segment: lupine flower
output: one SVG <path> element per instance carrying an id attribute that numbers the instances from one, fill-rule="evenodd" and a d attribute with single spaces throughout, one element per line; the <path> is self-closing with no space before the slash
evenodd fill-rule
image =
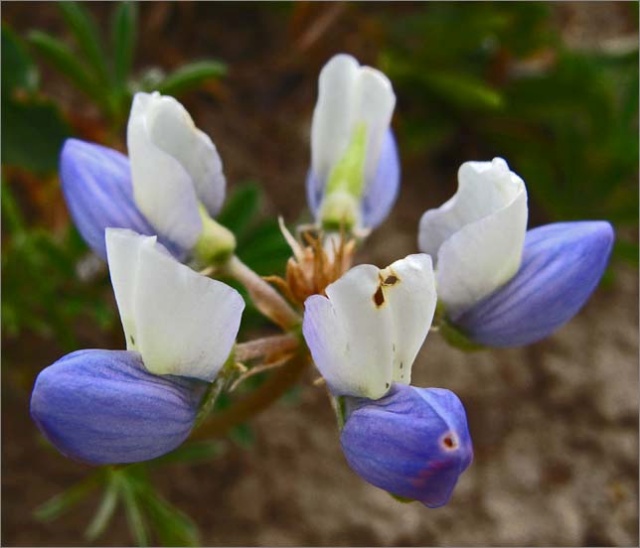
<path id="1" fill-rule="evenodd" d="M 311 138 L 312 165 L 307 178 L 307 194 L 309 206 L 318 221 L 327 228 L 334 229 L 342 226 L 355 230 L 375 228 L 386 218 L 397 196 L 400 174 L 398 154 L 390 123 L 395 103 L 395 97 L 391 84 L 385 75 L 370 67 L 362 66 L 351 56 L 343 54 L 334 56 L 325 66 L 320 73 L 318 99 L 313 116 Z"/>
<path id="2" fill-rule="evenodd" d="M 178 377 L 153 375 L 146 370 L 138 352 L 98 350 L 80 350 L 64 357 L 42 371 L 36 381 L 31 400 L 31 414 L 42 433 L 63 454 L 74 459 L 94 464 L 128 463 L 151 459 L 173 450 L 187 438 L 193 426 L 200 398 L 206 384 L 196 380 Z"/>
<path id="3" fill-rule="evenodd" d="M 129 158 L 111 149 L 73 139 L 66 142 L 61 155 L 61 177 L 64 194 L 73 218 L 85 240 L 101 257 L 105 258 L 104 232 L 106 228 L 127 228 L 142 234 L 157 234 L 161 242 L 181 261 L 188 254 L 199 254 L 209 258 L 220 252 L 227 252 L 235 246 L 233 235 L 210 218 L 218 213 L 224 200 L 226 184 L 219 155 L 209 137 L 195 127 L 193 121 L 182 105 L 171 97 L 156 94 L 139 93 L 135 95 L 130 116 L 127 135 Z"/>
<path id="4" fill-rule="evenodd" d="M 613 242 L 613 231 L 608 222 L 557 223 L 525 232 L 527 219 L 526 192 L 523 181 L 509 169 L 504 160 L 497 158 L 490 162 L 466 162 L 459 170 L 459 187 L 455 196 L 438 209 L 427 211 L 420 221 L 419 248 L 437 258 L 436 273 L 439 298 L 449 322 L 473 342 L 493 346 L 515 346 L 532 343 L 549 335 L 576 314 L 596 287 L 606 267 Z"/>
<path id="5" fill-rule="evenodd" d="M 393 382 L 410 384 L 413 362 L 428 333 L 435 312 L 436 298 L 431 258 L 423 254 L 415 254 L 395 262 L 383 270 L 371 265 L 358 265 L 324 289 L 327 296 L 313 295 L 305 301 L 303 332 L 314 360 L 332 393 L 337 396 L 345 395 L 378 399 L 388 392 Z"/>
<path id="6" fill-rule="evenodd" d="M 107 229 L 106 241 L 110 273 L 127 343 L 127 351 L 87 350 L 71 354 L 41 372 L 34 387 L 31 406 L 32 416 L 43 433 L 61 452 L 73 458 L 96 464 L 127 462 L 151 459 L 175 448 L 184 440 L 191 430 L 204 383 L 214 379 L 230 355 L 239 327 L 244 302 L 236 291 L 222 283 L 203 277 L 178 262 L 152 237 L 145 237 L 123 229 Z"/>
<path id="7" fill-rule="evenodd" d="M 128 158 L 118 151 L 99 145 L 76 139 L 66 139 L 60 158 L 60 175 L 63 193 L 73 220 L 84 240 L 103 260 L 107 260 L 105 233 L 107 227 L 126 228 L 144 235 L 152 235 L 157 232 L 140 211 L 134 201 L 130 167 Z M 183 258 L 185 251 L 160 235 L 158 240 L 179 259 Z"/>
<path id="8" fill-rule="evenodd" d="M 440 208 L 427 211 L 420 220 L 419 237 L 419 249 L 434 258 L 439 301 L 445 306 L 449 317 L 455 318 L 502 285 L 515 275 L 520 265 L 528 215 L 526 188 L 521 178 L 509 170 L 507 163 L 500 157 L 490 162 L 466 162 L 460 168 L 458 174 L 458 192 Z"/>
<path id="9" fill-rule="evenodd" d="M 419 501 L 429 507 L 438 507 L 447 503 L 460 475 L 471 464 L 473 452 L 464 409 L 458 397 L 448 390 L 435 388 L 425 389 L 395 383 L 390 392 L 382 398 L 374 401 L 360 398 L 348 398 L 348 417 L 341 434 L 341 444 L 346 458 L 351 468 L 368 482 L 397 496 Z"/>
<path id="10" fill-rule="evenodd" d="M 472 340 L 488 346 L 505 347 L 531 344 L 548 336 L 572 318 L 586 302 L 597 286 L 606 268 L 614 240 L 614 233 L 610 224 L 605 221 L 553 223 L 530 230 L 526 234 L 522 264 L 517 274 L 505 285 L 457 319 L 457 323 Z"/>

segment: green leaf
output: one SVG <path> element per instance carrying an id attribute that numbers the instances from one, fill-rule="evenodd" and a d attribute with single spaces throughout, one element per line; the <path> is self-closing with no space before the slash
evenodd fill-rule
<path id="1" fill-rule="evenodd" d="M 135 47 L 137 23 L 137 6 L 132 2 L 125 1 L 120 2 L 114 13 L 111 30 L 112 31 L 113 69 L 116 87 L 122 92 L 126 87 L 126 82 L 132 67 L 133 58 Z"/>
<path id="2" fill-rule="evenodd" d="M 80 90 L 92 99 L 102 106 L 105 102 L 105 96 L 102 89 L 98 85 L 90 76 L 85 66 L 78 60 L 76 55 L 62 42 L 46 34 L 39 31 L 34 31 L 29 34 L 28 39 L 29 43 L 36 49 L 36 51 L 64 75 Z"/>
<path id="3" fill-rule="evenodd" d="M 262 198 L 262 192 L 260 187 L 253 182 L 243 184 L 243 185 L 235 189 L 233 193 L 228 197 L 222 210 L 219 214 L 216 219 L 219 223 L 228 228 L 239 238 L 251 223 L 258 215 Z"/>
<path id="4" fill-rule="evenodd" d="M 20 102 L 12 98 L 4 97 L 2 107 L 1 130 L 4 137 L 1 142 L 2 162 L 11 165 L 19 166 L 32 172 L 41 173 L 51 172 L 57 169 L 59 152 L 65 139 L 70 135 L 70 129 L 62 117 L 58 108 L 53 102 L 45 101 L 38 101 Z"/>
<path id="5" fill-rule="evenodd" d="M 105 488 L 104 494 L 102 500 L 94 517 L 85 532 L 85 538 L 89 541 L 93 541 L 99 537 L 104 531 L 114 515 L 117 505 L 120 493 L 120 479 L 117 472 L 111 474 L 108 483 Z"/>
<path id="6" fill-rule="evenodd" d="M 143 491 L 141 497 L 150 520 L 154 527 L 154 531 L 163 546 L 199 546 L 200 544 L 198 529 L 194 522 L 184 513 L 173 506 L 163 499 L 152 490 L 148 489 Z"/>
<path id="7" fill-rule="evenodd" d="M 2 97 L 8 96 L 16 90 L 21 89 L 33 94 L 38 86 L 39 76 L 37 68 L 35 64 L 27 52 L 25 47 L 14 32 L 3 22 L 1 34 L 1 61 L 3 72 L 1 86 L 2 84 Z"/>
<path id="8" fill-rule="evenodd" d="M 85 499 L 92 490 L 96 488 L 101 478 L 100 474 L 93 474 L 93 475 L 62 493 L 55 496 L 35 510 L 34 515 L 37 520 L 46 522 L 54 520 L 80 502 Z"/>
<path id="9" fill-rule="evenodd" d="M 135 541 L 138 546 L 147 546 L 149 542 L 148 530 L 146 522 L 137 493 L 137 486 L 135 481 L 128 475 L 122 477 L 122 481 L 120 483 L 122 498 L 129 527 L 134 537 Z"/>
<path id="10" fill-rule="evenodd" d="M 448 73 L 442 72 L 425 72 L 422 77 L 425 83 L 431 88 L 449 101 L 456 103 L 462 108 L 493 110 L 501 108 L 504 102 L 501 94 L 480 80 L 462 73 Z"/>
<path id="11" fill-rule="evenodd" d="M 88 66 L 96 71 L 96 78 L 103 86 L 108 86 L 109 82 L 109 76 L 106 57 L 100 42 L 100 33 L 94 21 L 88 12 L 80 3 L 66 0 L 58 2 L 58 6 L 67 24 L 72 32 L 81 51 L 88 62 Z"/>
<path id="12" fill-rule="evenodd" d="M 223 76 L 226 72 L 226 65 L 218 61 L 199 61 L 182 66 L 172 73 L 159 83 L 157 90 L 162 94 L 167 95 L 178 95 L 186 90 L 191 89 L 200 85 L 207 80 Z"/>

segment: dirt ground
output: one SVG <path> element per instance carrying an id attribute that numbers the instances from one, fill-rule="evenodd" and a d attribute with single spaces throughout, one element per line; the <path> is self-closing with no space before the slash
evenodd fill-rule
<path id="1" fill-rule="evenodd" d="M 359 479 L 348 467 L 340 450 L 334 418 L 325 394 L 311 384 L 316 375 L 308 370 L 298 402 L 277 404 L 253 420 L 257 443 L 249 450 L 230 444 L 226 452 L 212 463 L 167 468 L 156 478 L 162 493 L 199 523 L 204 545 L 345 546 L 465 545 L 638 546 L 638 270 L 617 266 L 613 285 L 600 288 L 579 316 L 547 340 L 525 348 L 466 354 L 448 347 L 436 333 L 429 336 L 414 366 L 414 385 L 451 388 L 461 398 L 467 410 L 475 452 L 474 462 L 461 478 L 450 504 L 433 511 L 416 504 L 403 504 Z M 218 101 L 200 93 L 186 101 L 200 127 L 212 136 L 222 156 L 230 186 L 250 178 L 263 183 L 271 199 L 266 209 L 293 222 L 305 207 L 303 182 L 308 160 L 308 134 L 318 68 L 330 53 L 344 49 L 367 52 L 347 23 L 338 23 L 329 34 L 330 45 L 306 50 L 305 56 L 290 51 L 291 35 L 280 18 L 222 5 L 216 13 L 196 7 L 180 8 L 178 26 L 199 22 L 188 43 L 170 40 L 182 32 L 168 24 L 174 12 L 142 6 L 149 36 L 162 37 L 178 62 L 181 56 L 209 50 L 227 61 L 231 68 Z M 2 544 L 8 546 L 85 545 L 82 533 L 98 501 L 97 497 L 58 521 L 45 525 L 33 519 L 33 508 L 84 476 L 89 468 L 71 462 L 45 447 L 28 415 L 29 390 L 38 371 L 59 357 L 62 351 L 51 343 L 27 336 L 3 343 L 2 424 Z M 426 156 L 403 157 L 403 185 L 398 204 L 385 224 L 370 239 L 358 259 L 383 266 L 416 250 L 416 226 L 422 211 L 439 204 L 452 193 L 451 176 L 457 166 L 436 169 Z M 35 23 L 53 30 L 61 28 L 54 9 L 46 5 L 6 6 L 4 16 L 22 30 Z M 98 545 L 131 545 L 124 518 L 119 515 Z M 80 336 L 87 347 L 112 346 L 114 341 L 90 330 Z M 153 41 L 142 44 L 142 59 L 152 59 Z M 99 14 L 109 7 L 96 6 Z"/>

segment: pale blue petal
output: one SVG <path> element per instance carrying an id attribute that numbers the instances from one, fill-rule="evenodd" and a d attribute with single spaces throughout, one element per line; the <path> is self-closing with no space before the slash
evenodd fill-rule
<path id="1" fill-rule="evenodd" d="M 178 377 L 152 375 L 146 371 L 138 353 L 125 351 L 81 350 L 64 357 L 42 371 L 37 378 L 31 398 L 31 415 L 43 434 L 60 452 L 73 459 L 93 464 L 107 464 L 128 463 L 153 459 L 178 447 L 188 436 L 194 424 L 199 402 L 206 384 Z"/>
<path id="2" fill-rule="evenodd" d="M 517 274 L 507 284 L 479 303 L 458 319 L 457 323 L 473 341 L 489 346 L 504 347 L 527 345 L 547 337 L 574 316 L 586 302 L 597 286 L 607 266 L 614 240 L 613 227 L 606 221 L 584 221 L 550 224 L 528 231 L 526 235 L 522 264 Z"/>
<path id="3" fill-rule="evenodd" d="M 153 235 L 158 233 L 138 209 L 134 201 L 129 162 L 126 156 L 115 150 L 95 144 L 75 139 L 68 139 L 65 143 L 60 156 L 60 175 L 63 193 L 74 222 L 83 238 L 87 243 L 102 259 L 106 260 L 106 248 L 104 231 L 107 227 L 126 228 L 144 235 Z M 185 252 L 160 235 L 159 239 L 176 258 L 180 259 L 184 258 Z"/>
<path id="4" fill-rule="evenodd" d="M 435 508 L 447 503 L 460 475 L 472 463 L 473 451 L 464 408 L 456 395 L 445 389 L 425 389 L 396 384 L 386 396 L 376 401 L 348 398 L 349 415 L 341 436 L 341 444 L 347 460 L 352 469 L 368 482 L 395 495 L 419 501 L 429 507 Z"/>
<path id="5" fill-rule="evenodd" d="M 384 137 L 381 148 L 380 157 L 375 177 L 367 186 L 362 204 L 363 223 L 366 228 L 376 228 L 386 219 L 396 201 L 400 183 L 400 165 L 396 142 L 392 130 L 388 129 Z"/>

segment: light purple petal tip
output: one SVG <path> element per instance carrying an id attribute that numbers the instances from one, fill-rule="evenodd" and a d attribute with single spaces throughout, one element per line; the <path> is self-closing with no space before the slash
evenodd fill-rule
<path id="1" fill-rule="evenodd" d="M 607 266 L 614 240 L 614 232 L 611 225 L 604 221 L 585 221 L 550 224 L 531 230 L 526 234 L 522 264 L 517 274 L 504 286 L 479 303 L 457 320 L 458 324 L 473 341 L 489 346 L 504 347 L 527 345 L 545 338 L 571 319 L 586 302 L 597 286 Z"/>
<path id="2" fill-rule="evenodd" d="M 63 454 L 73 459 L 93 464 L 111 464 L 136 462 L 152 459 L 175 449 L 187 438 L 193 426 L 205 384 L 178 377 L 152 375 L 146 371 L 138 353 L 125 351 L 81 350 L 64 357 L 42 371 L 37 378 L 31 398 L 31 415 L 45 437 Z"/>
<path id="3" fill-rule="evenodd" d="M 388 129 L 383 139 L 377 171 L 375 177 L 368 185 L 363 199 L 362 208 L 364 226 L 368 228 L 375 228 L 383 222 L 390 212 L 397 198 L 400 182 L 400 167 L 398 151 L 393 131 Z"/>

